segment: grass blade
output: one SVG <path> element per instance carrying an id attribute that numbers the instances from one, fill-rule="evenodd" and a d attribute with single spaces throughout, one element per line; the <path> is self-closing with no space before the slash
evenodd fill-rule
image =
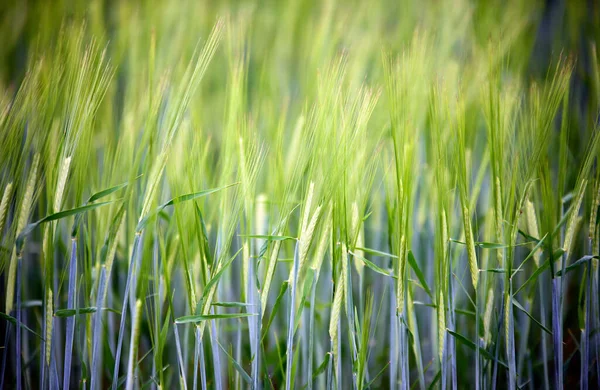
<path id="1" fill-rule="evenodd" d="M 202 321 L 206 321 L 220 319 L 232 319 L 243 318 L 253 316 L 257 314 L 253 313 L 218 313 L 220 314 L 196 315 L 183 316 L 176 319 L 175 322 L 177 324 L 198 323 Z"/>

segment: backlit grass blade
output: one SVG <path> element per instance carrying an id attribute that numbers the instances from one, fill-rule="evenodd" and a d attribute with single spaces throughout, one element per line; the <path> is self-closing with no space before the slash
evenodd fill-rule
<path id="1" fill-rule="evenodd" d="M 55 213 L 47 216 L 42 219 L 28 225 L 24 229 L 20 231 L 15 244 L 18 250 L 22 250 L 25 238 L 29 234 L 38 226 L 44 223 L 55 221 L 71 216 L 79 214 L 107 205 L 114 203 L 114 201 L 108 201 L 104 202 L 86 205 L 76 208 Z"/>
<path id="2" fill-rule="evenodd" d="M 171 388 L 401 389 L 450 388 L 492 389 L 590 387 L 600 384 L 599 230 L 600 180 L 600 69 L 594 7 L 560 6 L 568 17 L 550 24 L 556 5 L 530 1 L 378 2 L 315 1 L 249 2 L 114 2 L 110 8 L 97 2 L 9 2 L 0 9 L 0 229 L 0 284 L 3 289 L 0 388 L 166 389 Z M 549 46 L 556 55 L 539 55 Z"/>
<path id="3" fill-rule="evenodd" d="M 183 316 L 175 319 L 175 323 L 178 324 L 194 323 L 198 323 L 202 321 L 206 321 L 220 319 L 230 319 L 243 318 L 253 316 L 257 314 L 251 313 L 217 313 L 219 314 L 197 315 Z"/>
<path id="4" fill-rule="evenodd" d="M 247 385 L 252 385 L 253 382 L 252 379 L 245 371 L 235 359 L 228 353 L 227 352 L 219 342 L 219 346 L 221 349 L 226 355 L 229 361 L 232 362 L 236 370 L 240 374 L 244 381 Z"/>
<path id="5" fill-rule="evenodd" d="M 175 205 L 184 202 L 192 200 L 209 195 L 230 187 L 237 185 L 238 183 L 228 185 L 224 186 L 218 188 L 210 189 L 188 194 L 178 196 L 166 202 L 150 212 L 139 221 L 136 228 L 136 232 L 142 232 L 149 222 L 151 218 L 158 214 L 167 207 Z"/>

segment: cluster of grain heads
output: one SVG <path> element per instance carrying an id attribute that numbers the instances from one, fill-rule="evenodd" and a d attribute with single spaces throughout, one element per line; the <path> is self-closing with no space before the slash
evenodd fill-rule
<path id="1" fill-rule="evenodd" d="M 21 309 L 21 282 L 22 255 L 21 251 L 14 248 L 11 255 L 7 277 L 5 310 L 9 315 L 13 314 L 13 309 L 16 310 L 16 320 L 15 355 L 17 379 L 16 382 L 16 388 L 21 389 L 22 384 L 21 369 L 22 365 L 21 354 L 21 320 L 22 316 Z M 34 199 L 34 191 L 37 184 L 39 164 L 40 160 L 39 154 L 35 154 L 29 168 L 25 190 L 19 209 L 17 223 L 17 232 L 22 231 L 25 227 L 30 216 L 31 209 Z"/>
<path id="2" fill-rule="evenodd" d="M 25 192 L 21 201 L 18 214 L 17 227 L 16 231 L 21 232 L 25 227 L 29 218 L 33 202 L 34 192 L 36 184 L 39 165 L 39 156 L 37 153 L 33 158 L 30 167 Z M 16 247 L 12 252 L 9 265 L 7 280 L 5 309 L 7 313 L 12 313 L 14 305 L 16 271 L 17 265 L 20 261 L 21 253 L 17 253 Z"/>
<path id="3" fill-rule="evenodd" d="M 262 2 L 250 0 L 240 4 L 205 1 L 135 3 L 117 2 L 106 8 L 99 2 L 8 4 L 1 11 L 0 86 L 0 335 L 0 388 L 225 389 L 326 389 L 591 388 L 600 384 L 599 275 L 600 132 L 598 125 L 600 78 L 595 39 L 570 26 L 595 9 L 564 5 L 564 27 L 546 21 L 554 6 L 527 2 L 371 2 L 316 1 Z M 558 30 L 566 39 L 545 41 L 547 28 Z"/>

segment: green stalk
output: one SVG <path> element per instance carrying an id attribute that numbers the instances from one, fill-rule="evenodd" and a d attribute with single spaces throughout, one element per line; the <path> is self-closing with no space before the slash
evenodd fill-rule
<path id="1" fill-rule="evenodd" d="M 71 377 L 71 361 L 73 353 L 73 344 L 75 325 L 75 320 L 76 316 L 72 316 L 67 319 L 66 339 L 65 346 L 65 357 L 63 381 L 63 388 L 68 389 Z M 76 305 L 77 289 L 76 291 L 77 275 L 77 245 L 76 238 L 72 238 L 71 254 L 69 270 L 68 300 L 67 307 L 69 309 L 75 309 Z"/>
<path id="2" fill-rule="evenodd" d="M 115 356 L 115 364 L 113 372 L 112 390 L 117 390 L 118 381 L 119 367 L 121 362 L 120 360 L 125 328 L 125 323 L 128 305 L 130 298 L 130 291 L 133 275 L 136 269 L 139 255 L 138 256 L 141 238 L 141 231 L 140 233 L 136 233 L 133 245 L 126 281 L 123 300 L 117 345 Z"/>
<path id="3" fill-rule="evenodd" d="M 131 336 L 129 355 L 128 362 L 128 367 L 126 381 L 126 390 L 133 390 L 135 378 L 134 376 L 137 363 L 137 353 L 139 345 L 140 326 L 142 314 L 142 302 L 138 299 L 136 302 L 136 304 L 133 316 Z"/>
<path id="4" fill-rule="evenodd" d="M 292 371 L 294 340 L 295 327 L 296 299 L 296 293 L 299 264 L 299 250 L 300 242 L 298 241 L 295 248 L 293 265 L 291 277 L 290 302 L 290 308 L 288 324 L 287 346 L 286 353 L 286 390 L 291 390 L 292 382 Z"/>

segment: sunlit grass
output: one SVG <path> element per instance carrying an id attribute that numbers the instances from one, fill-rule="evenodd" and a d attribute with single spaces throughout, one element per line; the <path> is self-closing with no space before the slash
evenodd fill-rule
<path id="1" fill-rule="evenodd" d="M 0 388 L 253 388 L 319 389 L 416 388 L 600 388 L 599 230 L 597 225 L 600 200 L 599 133 L 600 72 L 595 37 L 567 28 L 599 10 L 569 4 L 565 26 L 551 25 L 552 29 L 568 31 L 562 39 L 546 37 L 543 2 L 343 2 L 337 1 L 195 2 L 92 1 L 2 5 L 0 34 L 0 213 L 1 347 Z M 540 55 L 547 40 L 551 54 Z"/>

